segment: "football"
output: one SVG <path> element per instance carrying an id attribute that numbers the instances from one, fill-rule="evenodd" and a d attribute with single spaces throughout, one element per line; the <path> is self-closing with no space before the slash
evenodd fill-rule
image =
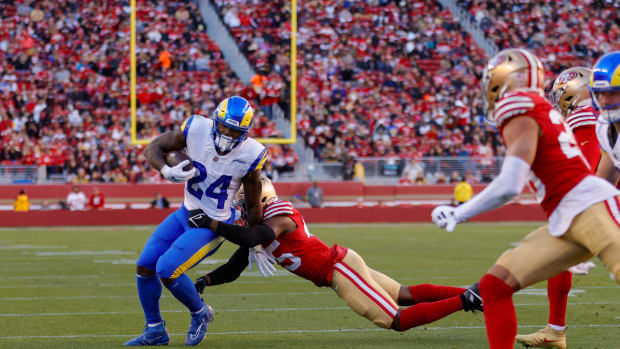
<path id="1" fill-rule="evenodd" d="M 179 151 L 172 151 L 165 154 L 165 159 L 168 166 L 173 167 L 186 160 L 190 160 L 189 164 L 183 167 L 183 171 L 188 171 L 192 169 L 193 167 L 191 160 L 187 154 L 183 152 Z"/>

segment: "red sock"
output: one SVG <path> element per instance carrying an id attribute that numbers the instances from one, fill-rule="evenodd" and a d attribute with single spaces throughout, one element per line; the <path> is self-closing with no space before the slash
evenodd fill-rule
<path id="1" fill-rule="evenodd" d="M 409 286 L 409 290 L 415 303 L 427 302 L 431 302 L 440 300 L 456 296 L 463 293 L 467 290 L 463 288 L 426 284 L 418 284 L 420 285 Z"/>
<path id="2" fill-rule="evenodd" d="M 399 329 L 402 331 L 418 326 L 433 322 L 462 309 L 461 295 L 434 302 L 429 302 L 417 304 L 410 307 L 400 310 L 400 316 Z"/>
<path id="3" fill-rule="evenodd" d="M 486 330 L 490 349 L 512 349 L 514 345 L 514 341 L 517 331 L 517 326 L 516 315 L 512 300 L 513 289 L 500 279 L 490 274 L 485 274 L 480 281 L 479 286 L 480 291 L 483 302 Z"/>
<path id="4" fill-rule="evenodd" d="M 565 321 L 567 305 L 567 298 L 572 285 L 572 273 L 568 271 L 565 271 L 560 274 L 548 280 L 548 289 L 547 287 L 549 302 L 549 306 L 550 310 L 549 315 L 549 323 L 558 326 L 565 326 Z"/>

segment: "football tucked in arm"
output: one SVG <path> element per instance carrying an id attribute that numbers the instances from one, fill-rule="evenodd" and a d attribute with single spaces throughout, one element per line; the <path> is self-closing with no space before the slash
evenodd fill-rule
<path id="1" fill-rule="evenodd" d="M 192 169 L 193 165 L 191 160 L 188 155 L 183 152 L 179 151 L 172 151 L 165 154 L 165 158 L 166 162 L 169 167 L 173 167 L 186 160 L 189 160 L 189 164 L 183 167 L 183 171 L 188 171 Z"/>

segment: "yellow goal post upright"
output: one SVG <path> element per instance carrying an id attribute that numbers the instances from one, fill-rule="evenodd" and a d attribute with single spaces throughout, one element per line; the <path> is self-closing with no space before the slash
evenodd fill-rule
<path id="1" fill-rule="evenodd" d="M 291 73 L 290 80 L 290 137 L 286 138 L 259 138 L 258 141 L 264 144 L 294 144 L 297 140 L 296 106 L 297 98 L 297 46 L 296 42 L 297 26 L 297 0 L 291 0 L 291 28 L 290 43 L 291 47 L 290 64 L 290 69 Z M 130 5 L 131 9 L 130 16 L 130 102 L 131 124 L 131 145 L 142 145 L 150 143 L 150 139 L 138 139 L 137 131 L 136 108 L 136 0 L 130 0 Z"/>

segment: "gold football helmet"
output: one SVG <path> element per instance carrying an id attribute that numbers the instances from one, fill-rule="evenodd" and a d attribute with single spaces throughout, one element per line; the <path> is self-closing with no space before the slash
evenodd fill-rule
<path id="1" fill-rule="evenodd" d="M 494 110 L 496 101 L 503 96 L 506 92 L 517 89 L 532 89 L 542 93 L 543 89 L 544 75 L 544 69 L 540 60 L 532 53 L 524 49 L 506 49 L 501 51 L 489 60 L 481 81 L 485 116 L 489 122 L 495 123 Z"/>
<path id="2" fill-rule="evenodd" d="M 575 67 L 563 71 L 558 76 L 554 83 L 549 96 L 550 101 L 565 117 L 580 103 L 585 100 L 589 100 L 590 98 L 589 92 L 587 87 L 589 83 L 591 73 L 590 69 L 583 67 Z"/>
<path id="3" fill-rule="evenodd" d="M 265 206 L 270 204 L 278 199 L 275 189 L 270 179 L 265 177 L 261 177 L 262 188 L 261 193 L 260 199 L 261 205 L 261 211 Z M 241 212 L 241 217 L 243 220 L 247 220 L 247 206 L 245 200 L 243 184 L 241 186 L 234 196 L 233 206 L 238 208 Z"/>

